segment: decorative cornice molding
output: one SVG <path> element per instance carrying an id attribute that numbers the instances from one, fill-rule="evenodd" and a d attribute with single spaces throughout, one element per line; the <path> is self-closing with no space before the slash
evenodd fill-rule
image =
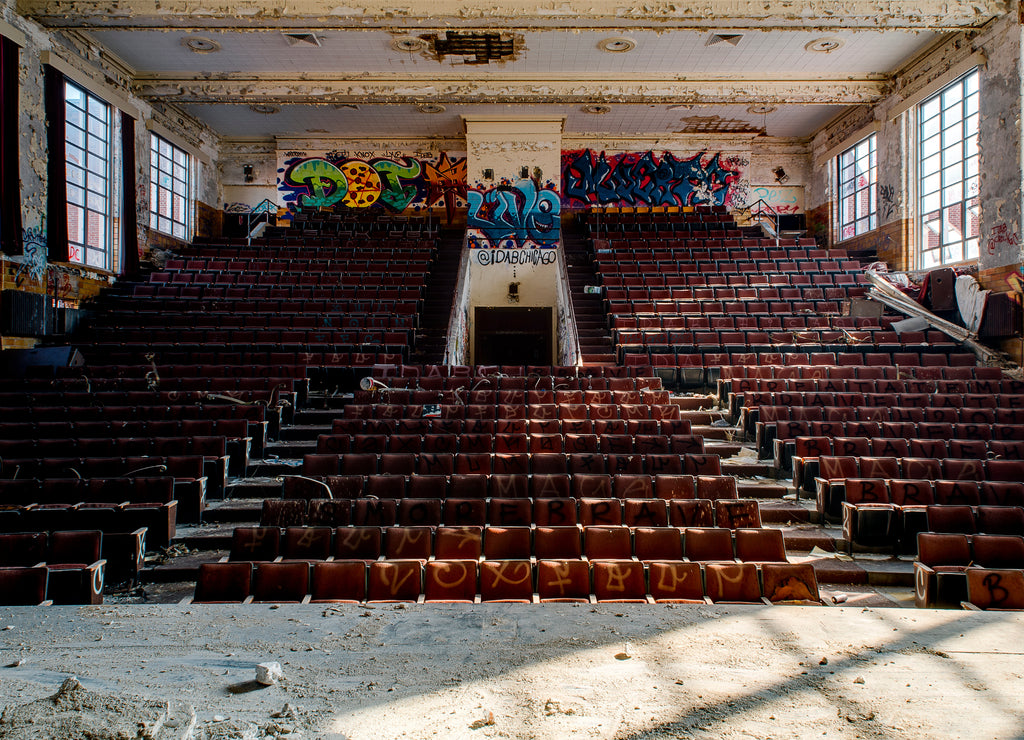
<path id="1" fill-rule="evenodd" d="M 260 0 L 203 1 L 181 0 L 19 0 L 16 11 L 49 26 L 96 28 L 174 28 L 307 27 L 314 24 L 320 29 L 438 25 L 449 27 L 487 26 L 599 28 L 713 28 L 724 23 L 730 28 L 841 29 L 906 28 L 949 31 L 978 27 L 992 18 L 1015 9 L 1017 4 L 1004 0 L 918 0 L 908 3 L 879 0 L 815 0 L 769 3 L 759 0 L 693 0 L 683 3 L 667 0 L 631 5 L 617 0 L 591 0 L 584 8 L 558 0 L 508 0 L 497 7 L 492 3 L 461 3 L 454 13 L 451 4 L 435 0 L 418 0 L 369 6 L 340 4 L 332 0 L 295 0 L 286 4 L 269 4 Z"/>
<path id="2" fill-rule="evenodd" d="M 310 79 L 231 78 L 214 80 L 159 77 L 139 77 L 135 83 L 135 92 L 143 98 L 154 100 L 168 99 L 178 103 L 222 103 L 250 104 L 254 99 L 266 104 L 333 104 L 350 102 L 365 104 L 411 104 L 429 101 L 445 104 L 504 103 L 557 103 L 734 104 L 761 103 L 851 105 L 872 104 L 882 99 L 887 91 L 887 83 L 877 80 L 635 80 L 619 82 L 604 80 L 540 81 L 485 78 L 395 80 L 358 78 Z"/>

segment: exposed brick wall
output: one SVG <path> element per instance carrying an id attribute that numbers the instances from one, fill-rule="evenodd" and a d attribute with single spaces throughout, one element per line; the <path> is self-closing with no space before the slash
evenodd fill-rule
<path id="1" fill-rule="evenodd" d="M 893 271 L 904 271 L 908 269 L 908 255 L 910 251 L 907 247 L 908 221 L 898 220 L 884 225 L 869 233 L 848 239 L 835 245 L 850 250 L 875 250 L 878 260 L 886 263 Z"/>
<path id="2" fill-rule="evenodd" d="M 1012 290 L 1018 290 L 1017 285 L 1024 285 L 1024 281 L 1013 280 L 1013 276 L 1024 278 L 1022 271 L 1024 265 L 1018 263 L 977 272 L 976 276 L 982 288 L 998 292 L 1008 292 Z"/>

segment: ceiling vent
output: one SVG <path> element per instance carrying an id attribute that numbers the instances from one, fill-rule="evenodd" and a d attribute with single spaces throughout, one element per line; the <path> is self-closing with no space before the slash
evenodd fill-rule
<path id="1" fill-rule="evenodd" d="M 743 33 L 722 32 L 712 33 L 705 46 L 727 45 L 735 47 L 739 44 L 743 37 Z"/>
<path id="2" fill-rule="evenodd" d="M 282 35 L 290 46 L 307 45 L 317 47 L 321 47 L 321 40 L 314 32 L 282 32 Z"/>
<path id="3" fill-rule="evenodd" d="M 478 65 L 511 60 L 515 54 L 515 43 L 512 35 L 495 32 L 458 32 L 450 31 L 443 36 L 432 39 L 434 54 L 442 61 L 446 56 L 461 57 L 464 64 Z"/>

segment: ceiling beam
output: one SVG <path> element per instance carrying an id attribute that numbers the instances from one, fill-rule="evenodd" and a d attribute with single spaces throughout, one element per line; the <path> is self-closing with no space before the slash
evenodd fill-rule
<path id="1" fill-rule="evenodd" d="M 551 81 L 512 79 L 376 79 L 370 78 L 278 79 L 233 77 L 227 80 L 161 77 L 138 77 L 133 87 L 142 98 L 180 103 L 295 104 L 340 104 L 481 103 L 554 103 L 735 104 L 807 104 L 852 105 L 870 104 L 882 100 L 888 84 L 878 80 L 758 80 L 753 79 L 677 80 L 658 79 L 611 81 L 604 79 Z"/>
<path id="2" fill-rule="evenodd" d="M 417 27 L 425 24 L 449 27 L 562 28 L 609 28 L 666 30 L 691 28 L 824 29 L 926 29 L 932 31 L 955 31 L 977 28 L 998 15 L 1015 10 L 1018 4 L 1009 0 L 917 0 L 908 3 L 891 0 L 784 0 L 776 3 L 757 0 L 663 0 L 639 4 L 611 0 L 589 0 L 584 8 L 559 0 L 509 0 L 496 6 L 492 0 L 464 0 L 455 13 L 447 0 L 408 0 L 391 4 L 364 5 L 326 0 L 299 0 L 273 4 L 257 0 L 17 0 L 17 12 L 52 27 L 102 28 L 309 28 L 328 29 Z"/>

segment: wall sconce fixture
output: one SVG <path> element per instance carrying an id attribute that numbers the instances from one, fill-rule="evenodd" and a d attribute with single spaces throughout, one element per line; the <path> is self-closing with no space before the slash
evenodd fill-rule
<path id="1" fill-rule="evenodd" d="M 514 303 L 518 303 L 520 298 L 519 293 L 520 282 L 510 282 L 508 286 L 508 298 L 509 302 Z"/>
<path id="2" fill-rule="evenodd" d="M 777 182 L 781 184 L 787 182 L 789 179 L 789 175 L 785 172 L 784 168 L 780 166 L 772 170 L 773 173 Z"/>

